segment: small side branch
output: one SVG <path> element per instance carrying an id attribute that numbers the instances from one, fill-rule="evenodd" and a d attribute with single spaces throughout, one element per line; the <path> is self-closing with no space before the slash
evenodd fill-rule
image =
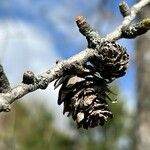
<path id="1" fill-rule="evenodd" d="M 94 45 L 96 45 L 101 42 L 101 38 L 97 31 L 96 31 L 91 27 L 83 16 L 80 16 L 76 17 L 76 22 L 79 29 L 80 33 L 86 37 L 88 43 L 88 47 L 90 48 L 92 47 L 93 49 Z"/>
<path id="2" fill-rule="evenodd" d="M 125 1 L 124 1 L 120 3 L 119 6 L 120 11 L 123 17 L 129 16 L 131 13 L 130 14 L 130 9 L 128 5 Z"/>
<path id="3" fill-rule="evenodd" d="M 122 29 L 124 29 L 130 25 L 133 20 L 136 16 L 136 15 L 142 8 L 148 4 L 150 4 L 150 0 L 142 0 L 138 2 L 138 3 L 131 7 L 130 11 L 130 15 L 128 15 L 125 17 L 124 18 L 121 24 L 121 25 L 118 26 L 115 31 L 107 35 L 106 38 L 108 41 L 115 41 L 122 38 L 126 38 L 122 36 Z"/>

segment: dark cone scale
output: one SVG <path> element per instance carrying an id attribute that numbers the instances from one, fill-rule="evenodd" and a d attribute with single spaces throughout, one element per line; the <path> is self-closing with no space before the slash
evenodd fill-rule
<path id="1" fill-rule="evenodd" d="M 100 46 L 98 44 L 97 49 L 97 54 L 96 54 L 94 59 L 92 58 L 90 62 L 92 63 L 95 69 L 99 72 L 102 77 L 102 78 L 111 80 L 122 76 L 125 75 L 125 72 L 128 66 L 129 55 L 127 54 L 126 49 L 127 48 L 122 47 L 122 46 L 115 42 L 103 41 Z"/>
<path id="2" fill-rule="evenodd" d="M 103 126 L 106 120 L 107 122 L 108 117 L 113 117 L 112 113 L 108 110 L 107 99 L 109 99 L 108 95 L 109 91 L 107 84 L 105 80 L 95 75 L 87 75 L 83 78 L 75 75 L 70 76 L 64 77 L 61 88 L 60 88 L 58 100 L 58 104 L 64 103 L 64 109 L 63 113 L 64 113 L 68 112 L 68 116 L 72 115 L 73 120 L 76 121 L 77 124 L 79 128 L 82 127 L 86 129 L 90 127 L 91 128 L 95 127 L 99 125 Z M 57 85 L 58 84 L 56 83 L 61 81 L 57 80 L 55 85 Z"/>

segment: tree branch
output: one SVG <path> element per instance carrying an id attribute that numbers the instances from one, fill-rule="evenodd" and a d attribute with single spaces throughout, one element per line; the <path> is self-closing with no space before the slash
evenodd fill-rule
<path id="1" fill-rule="evenodd" d="M 10 109 L 10 104 L 14 102 L 16 100 L 31 92 L 32 92 L 38 89 L 45 89 L 48 85 L 50 83 L 54 80 L 62 76 L 63 74 L 72 69 L 76 69 L 75 68 L 79 69 L 79 68 L 77 64 L 81 64 L 81 66 L 90 58 L 93 56 L 94 56 L 95 52 L 93 49 L 85 49 L 85 50 L 80 52 L 79 54 L 75 55 L 72 57 L 66 60 L 60 62 L 55 65 L 57 66 L 55 66 L 49 70 L 35 77 L 34 78 L 34 83 L 32 84 L 28 84 L 22 83 L 16 87 L 12 89 L 6 93 L 0 93 L 0 111 L 9 111 Z M 81 70 L 77 70 L 79 71 Z"/>
<path id="2" fill-rule="evenodd" d="M 135 24 L 133 24 L 129 26 L 122 29 L 122 37 L 126 38 L 130 38 L 128 39 L 133 38 L 134 38 L 141 35 L 145 33 L 149 30 L 150 30 L 150 18 L 149 18 L 142 20 L 142 21 Z"/>
<path id="3" fill-rule="evenodd" d="M 132 7 L 131 7 L 130 11 L 130 15 L 125 16 L 123 21 L 122 21 L 121 25 L 119 25 L 115 31 L 107 35 L 106 38 L 108 41 L 115 41 L 121 38 L 125 38 L 127 37 L 123 37 L 122 34 L 122 29 L 124 29 L 130 25 L 130 24 L 136 16 L 137 13 L 145 6 L 149 4 L 150 4 L 150 0 L 142 0 L 140 1 Z"/>
<path id="4" fill-rule="evenodd" d="M 115 41 L 121 38 L 128 38 L 129 36 L 132 38 L 137 36 L 146 32 L 145 31 L 141 33 L 141 27 L 148 30 L 147 26 L 141 26 L 141 22 L 140 24 L 140 28 L 137 28 L 136 33 L 132 31 L 132 37 L 131 36 L 131 32 L 133 27 L 139 27 L 139 24 L 134 25 L 129 27 L 129 26 L 131 22 L 135 17 L 138 12 L 139 12 L 141 8 L 150 3 L 150 0 L 143 0 L 136 4 L 130 9 L 124 4 L 122 4 L 120 8 L 123 16 L 124 16 L 124 19 L 120 26 L 113 32 L 109 34 L 104 38 L 101 38 L 99 34 L 95 31 L 92 28 L 86 21 L 82 16 L 77 17 L 76 22 L 79 28 L 79 30 L 86 38 L 88 42 L 88 48 L 68 59 L 63 61 L 57 62 L 55 66 L 49 70 L 39 75 L 35 76 L 33 72 L 29 71 L 25 72 L 23 76 L 23 80 L 21 84 L 16 87 L 11 89 L 9 83 L 8 79 L 4 73 L 2 66 L 0 66 L 0 112 L 5 111 L 6 112 L 10 110 L 10 104 L 27 94 L 32 92 L 38 89 L 45 89 L 48 85 L 50 83 L 56 79 L 57 79 L 68 74 L 73 74 L 77 72 L 79 73 L 77 74 L 84 72 L 88 72 L 89 70 L 84 67 L 85 63 L 86 63 L 93 58 L 97 57 L 97 56 L 101 50 L 101 45 L 102 45 L 104 41 L 110 41 L 105 43 L 106 45 L 108 42 L 108 46 L 118 46 L 114 48 L 117 48 L 122 49 L 122 47 L 115 44 L 109 45 L 111 41 Z M 99 59 L 103 59 L 103 57 L 99 56 L 98 55 Z M 126 70 L 127 66 L 125 66 Z M 129 12 L 131 13 L 126 13 Z"/>

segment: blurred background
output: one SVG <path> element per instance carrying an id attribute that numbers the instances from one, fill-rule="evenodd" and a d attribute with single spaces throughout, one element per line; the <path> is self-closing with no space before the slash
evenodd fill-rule
<path id="1" fill-rule="evenodd" d="M 58 90 L 54 90 L 52 82 L 47 89 L 43 91 L 39 90 L 24 97 L 20 100 L 13 104 L 11 112 L 0 114 L 0 150 L 88 150 L 127 150 L 140 149 L 141 144 L 144 150 L 142 138 L 150 144 L 150 132 L 149 128 L 150 124 L 150 120 L 148 117 L 150 114 L 150 104 L 149 100 L 150 96 L 149 75 L 150 73 L 149 68 L 150 60 L 149 41 L 150 43 L 149 32 L 139 38 L 128 40 L 124 39 L 117 41 L 124 46 L 127 47 L 130 58 L 129 68 L 126 75 L 116 81 L 111 88 L 115 95 L 111 95 L 112 99 L 117 99 L 118 103 L 114 104 L 110 104 L 111 109 L 114 114 L 114 118 L 108 121 L 105 126 L 87 130 L 77 129 L 74 122 L 62 114 L 62 106 L 57 105 Z M 79 15 L 85 16 L 90 24 L 103 36 L 112 31 L 120 24 L 123 19 L 118 8 L 119 0 L 112 1 L 108 0 L 61 0 L 57 1 L 53 0 L 0 0 L 0 62 L 3 66 L 13 88 L 22 81 L 22 76 L 25 71 L 31 70 L 36 74 L 43 72 L 53 66 L 57 60 L 65 59 L 79 52 L 87 46 L 86 40 L 79 32 L 75 22 L 75 17 Z M 148 17 L 150 9 L 148 5 L 138 16 L 136 20 Z M 130 7 L 137 1 L 135 0 L 126 0 Z"/>

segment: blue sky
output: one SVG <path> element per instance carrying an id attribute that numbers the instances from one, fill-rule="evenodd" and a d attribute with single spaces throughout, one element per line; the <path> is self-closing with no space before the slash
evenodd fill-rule
<path id="1" fill-rule="evenodd" d="M 56 59 L 64 59 L 69 57 L 86 47 L 86 41 L 84 37 L 80 34 L 76 26 L 75 21 L 75 17 L 79 15 L 85 16 L 91 25 L 96 29 L 103 35 L 110 32 L 114 30 L 121 21 L 122 17 L 119 12 L 118 6 L 119 0 L 115 0 L 108 3 L 105 11 L 104 7 L 99 8 L 102 5 L 100 0 L 95 0 L 91 1 L 87 0 L 61 0 L 57 1 L 53 0 L 0 0 L 0 59 L 4 65 L 9 78 L 13 85 L 17 85 L 21 80 L 23 72 L 27 70 L 32 70 L 36 73 L 42 72 L 48 69 L 49 67 L 54 65 Z M 132 107 L 135 103 L 135 63 L 134 54 L 135 50 L 134 45 L 135 40 L 120 40 L 119 42 L 123 45 L 127 47 L 129 53 L 131 58 L 129 69 L 126 76 L 117 80 L 120 86 L 122 91 L 122 96 L 125 100 L 128 99 L 128 105 Z M 57 91 L 53 92 L 51 85 L 51 94 L 56 101 L 57 98 Z M 135 0 L 127 0 L 128 3 L 131 7 L 134 1 Z M 53 101 L 49 103 L 56 106 Z M 46 94 L 43 91 L 41 94 L 42 95 Z M 50 96 L 47 93 L 46 96 Z M 108 17 L 110 19 L 105 19 Z M 105 17 L 103 16 L 105 13 Z"/>

